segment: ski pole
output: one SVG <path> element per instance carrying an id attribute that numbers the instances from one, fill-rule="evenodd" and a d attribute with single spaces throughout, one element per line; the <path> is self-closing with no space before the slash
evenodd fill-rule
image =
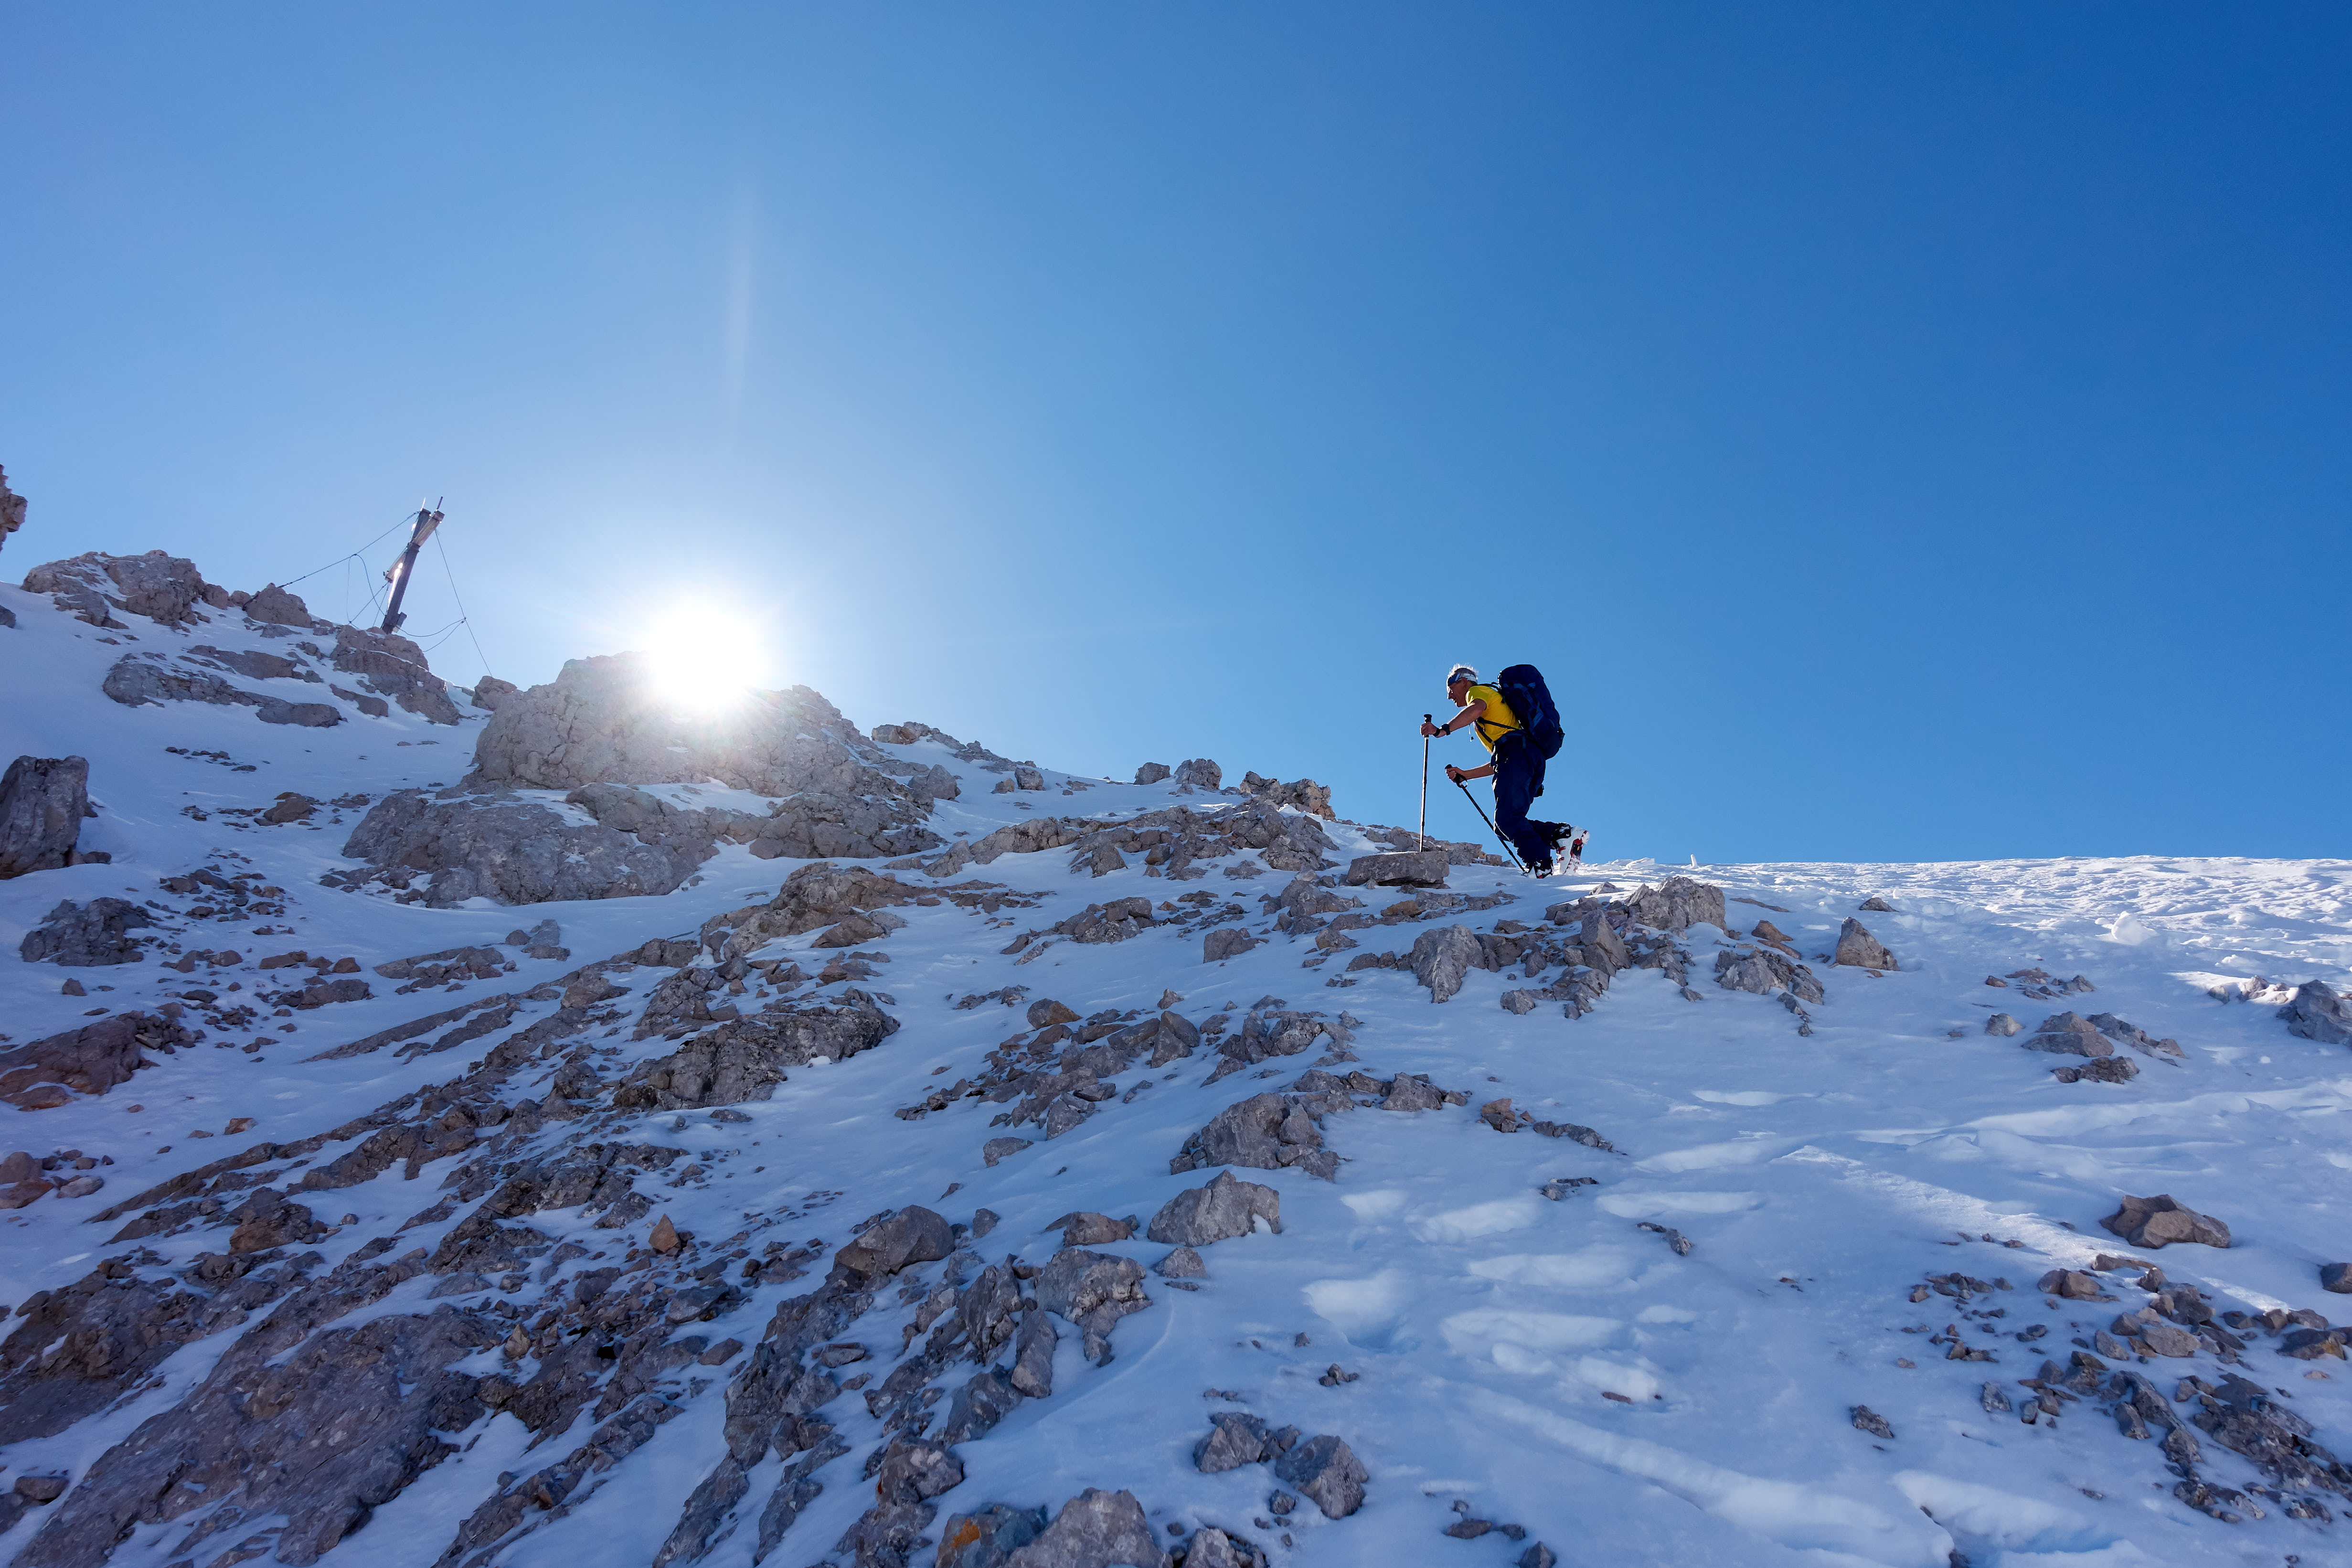
<path id="1" fill-rule="evenodd" d="M 1425 849 L 1426 792 L 1430 755 L 1430 738 L 1424 733 L 1423 763 L 1421 775 L 1420 798 L 1420 814 L 1417 823 L 1417 851 Z M 1424 726 L 1433 721 L 1432 713 L 1424 713 Z"/>
<path id="2" fill-rule="evenodd" d="M 1505 848 L 1514 866 L 1525 873 L 1528 868 L 1507 838 L 1503 836 L 1462 780 L 1454 779 L 1457 785 L 1480 816 Z"/>

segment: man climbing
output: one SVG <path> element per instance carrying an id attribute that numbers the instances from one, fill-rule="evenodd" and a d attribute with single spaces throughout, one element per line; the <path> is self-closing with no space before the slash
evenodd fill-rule
<path id="1" fill-rule="evenodd" d="M 1517 852 L 1522 864 L 1538 878 L 1552 874 L 1558 847 L 1568 844 L 1572 863 L 1582 846 L 1571 826 L 1532 820 L 1527 811 L 1543 792 L 1546 759 L 1529 741 L 1525 726 L 1495 686 L 1478 683 L 1475 668 L 1456 664 L 1446 676 L 1446 697 L 1459 710 L 1441 724 L 1425 721 L 1422 727 L 1423 736 L 1440 737 L 1470 724 L 1494 760 L 1470 771 L 1447 763 L 1444 773 L 1454 783 L 1493 776 L 1496 826 Z"/>

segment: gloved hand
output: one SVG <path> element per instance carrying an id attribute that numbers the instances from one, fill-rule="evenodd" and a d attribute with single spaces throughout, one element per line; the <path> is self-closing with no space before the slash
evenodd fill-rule
<path id="1" fill-rule="evenodd" d="M 1419 731 L 1423 737 L 1437 737 L 1442 735 L 1445 732 L 1438 726 L 1432 722 L 1424 721 Z"/>

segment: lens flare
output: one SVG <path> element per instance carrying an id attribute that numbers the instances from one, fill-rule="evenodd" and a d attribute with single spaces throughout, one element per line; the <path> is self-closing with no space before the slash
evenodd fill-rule
<path id="1" fill-rule="evenodd" d="M 721 614 L 698 611 L 672 615 L 655 623 L 646 635 L 644 650 L 649 661 L 651 689 L 660 700 L 685 712 L 711 713 L 740 703 L 757 678 L 766 658 L 765 640 L 753 624 Z"/>

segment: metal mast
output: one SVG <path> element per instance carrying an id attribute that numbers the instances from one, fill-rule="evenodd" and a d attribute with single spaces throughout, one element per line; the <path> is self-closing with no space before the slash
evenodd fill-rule
<path id="1" fill-rule="evenodd" d="M 386 614 L 379 630 L 385 633 L 395 632 L 405 619 L 400 608 L 420 548 L 444 520 L 437 500 L 432 508 L 420 508 L 414 520 L 411 538 L 399 558 L 385 573 L 385 580 L 391 586 Z"/>

